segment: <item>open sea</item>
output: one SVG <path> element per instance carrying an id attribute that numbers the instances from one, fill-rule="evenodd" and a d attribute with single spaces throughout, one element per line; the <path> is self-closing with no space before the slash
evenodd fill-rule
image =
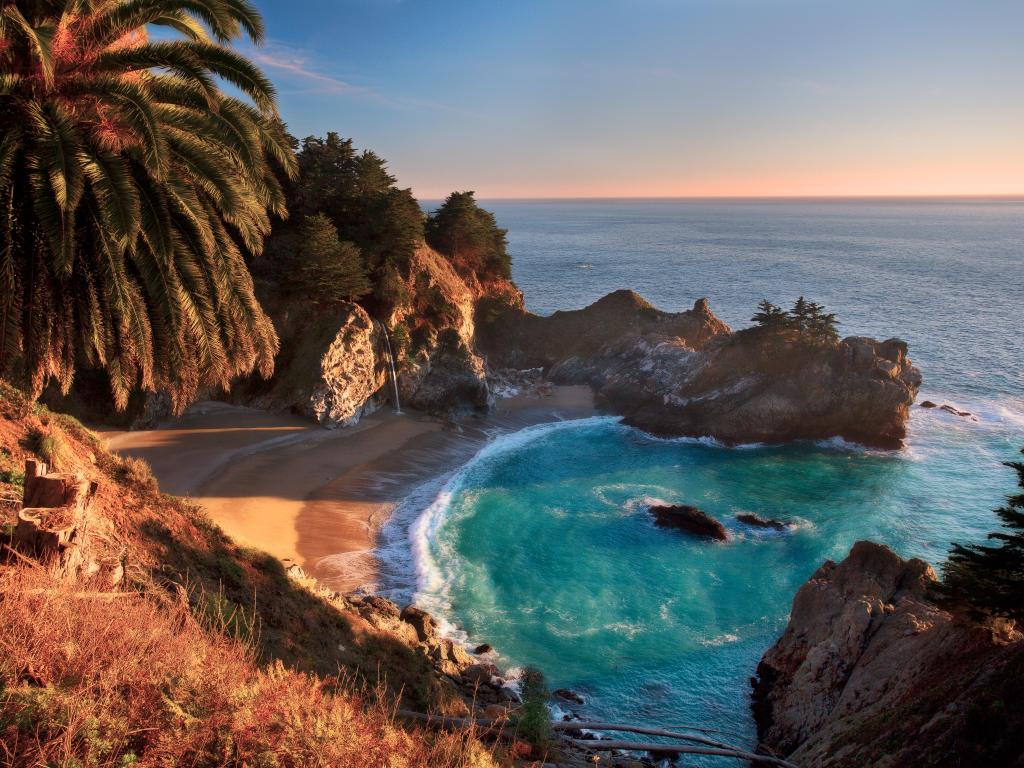
<path id="1" fill-rule="evenodd" d="M 689 724 L 728 732 L 748 744 L 754 740 L 748 685 L 760 657 L 784 628 L 794 593 L 825 559 L 842 559 L 856 540 L 868 538 L 940 566 L 951 542 L 979 541 L 998 524 L 992 511 L 1014 487 L 1014 474 L 1000 463 L 1017 458 L 1024 443 L 1024 200 L 647 201 L 484 201 L 508 232 L 515 277 L 530 310 L 543 314 L 585 306 L 616 288 L 632 288 L 664 310 L 680 310 L 707 296 L 714 312 L 734 328 L 745 327 L 762 297 L 787 306 L 800 294 L 837 312 L 843 334 L 904 338 L 925 379 L 919 399 L 952 404 L 972 417 L 913 407 L 908 444 L 900 451 L 875 451 L 837 441 L 727 449 L 708 441 L 657 439 L 605 417 L 543 425 L 497 438 L 450 478 L 408 501 L 402 539 L 414 556 L 416 601 L 445 618 L 454 633 L 496 647 L 502 666 L 537 665 L 553 687 L 569 687 L 587 698 L 580 713 L 598 718 L 662 725 Z M 654 501 L 693 504 L 722 520 L 734 536 L 729 543 L 712 543 L 654 527 L 645 509 Z M 743 511 L 786 520 L 794 526 L 783 533 L 747 528 L 734 519 Z"/>

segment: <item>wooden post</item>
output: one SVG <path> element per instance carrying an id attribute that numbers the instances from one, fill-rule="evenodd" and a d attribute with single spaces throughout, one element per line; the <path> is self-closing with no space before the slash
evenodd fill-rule
<path id="1" fill-rule="evenodd" d="M 70 571 L 76 570 L 80 560 L 74 551 L 83 540 L 88 526 L 88 508 L 97 485 L 80 476 L 64 473 L 48 474 L 46 463 L 29 459 L 25 465 L 25 485 L 22 508 L 19 512 L 13 540 L 14 546 L 23 553 L 32 555 L 44 563 L 56 563 Z"/>

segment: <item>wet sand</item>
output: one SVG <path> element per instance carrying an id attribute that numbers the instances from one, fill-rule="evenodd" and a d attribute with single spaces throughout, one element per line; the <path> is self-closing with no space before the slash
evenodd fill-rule
<path id="1" fill-rule="evenodd" d="M 150 431 L 106 433 L 109 449 L 147 459 L 165 492 L 190 496 L 205 507 L 213 520 L 239 543 L 265 550 L 288 564 L 295 562 L 330 587 L 345 592 L 374 582 L 378 570 L 372 553 L 379 529 L 396 506 L 415 488 L 464 464 L 493 435 L 553 420 L 585 417 L 595 414 L 591 391 L 585 387 L 555 387 L 549 396 L 523 395 L 500 400 L 494 412 L 486 417 L 464 419 L 457 428 L 414 413 L 377 412 L 346 429 L 326 430 L 301 418 L 217 403 L 198 403 L 180 418 Z"/>

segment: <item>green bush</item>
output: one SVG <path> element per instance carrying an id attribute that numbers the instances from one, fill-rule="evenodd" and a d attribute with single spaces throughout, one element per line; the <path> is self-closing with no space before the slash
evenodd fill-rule
<path id="1" fill-rule="evenodd" d="M 528 667 L 523 671 L 521 689 L 522 705 L 517 723 L 518 735 L 535 746 L 542 748 L 548 746 L 552 740 L 552 731 L 549 712 L 547 706 L 549 695 L 545 678 L 541 671 L 533 667 Z"/>

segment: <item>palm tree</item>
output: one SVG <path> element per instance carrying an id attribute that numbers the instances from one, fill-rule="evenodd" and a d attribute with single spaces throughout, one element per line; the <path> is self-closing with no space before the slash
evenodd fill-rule
<path id="1" fill-rule="evenodd" d="M 274 169 L 294 176 L 296 164 L 283 126 L 276 113 L 274 88 L 258 68 L 228 45 L 244 33 L 256 44 L 265 36 L 260 16 L 246 0 L 5 0 L 0 11 L 0 375 L 19 381 L 35 397 L 53 377 L 67 392 L 77 367 L 103 368 L 108 373 L 115 405 L 123 410 L 133 388 L 168 390 L 176 410 L 185 406 L 200 386 L 228 386 L 233 377 L 256 370 L 270 376 L 278 341 L 272 325 L 256 300 L 245 257 L 259 254 L 273 215 L 286 216 L 284 197 Z M 228 96 L 217 83 L 233 85 L 243 98 Z M 163 27 L 160 39 L 150 39 L 148 28 Z"/>

